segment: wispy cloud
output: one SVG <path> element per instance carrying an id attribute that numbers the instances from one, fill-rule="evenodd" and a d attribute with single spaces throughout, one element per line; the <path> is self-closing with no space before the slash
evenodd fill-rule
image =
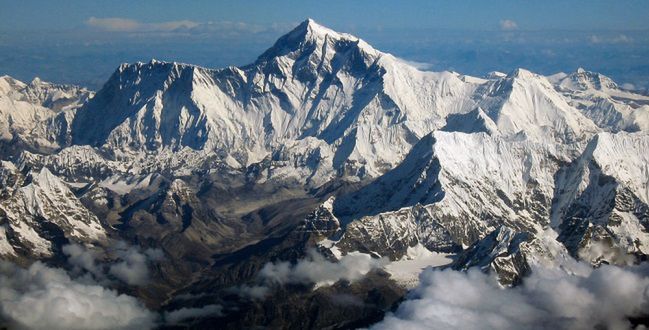
<path id="1" fill-rule="evenodd" d="M 230 21 L 218 21 L 198 22 L 190 20 L 183 20 L 148 23 L 126 18 L 116 17 L 103 18 L 91 17 L 84 21 L 85 25 L 97 31 L 123 33 L 165 33 L 163 34 L 176 33 L 209 34 L 230 35 L 251 34 L 269 31 L 288 31 L 295 25 L 294 23 L 286 24 L 282 24 L 276 23 L 268 25 L 252 24 L 244 22 Z"/>
<path id="2" fill-rule="evenodd" d="M 634 39 L 624 34 L 617 34 L 619 35 L 610 36 L 592 35 L 588 37 L 588 41 L 593 44 L 628 44 L 633 43 Z"/>
<path id="3" fill-rule="evenodd" d="M 86 25 L 90 27 L 105 31 L 116 32 L 167 32 L 182 29 L 188 29 L 193 28 L 199 25 L 199 23 L 189 20 L 171 21 L 155 23 L 144 23 L 131 19 L 115 17 L 105 18 L 90 17 L 85 22 Z"/>
<path id="4" fill-rule="evenodd" d="M 500 26 L 501 30 L 506 31 L 510 31 L 517 30 L 518 28 L 518 23 L 510 19 L 504 19 L 500 21 Z"/>
<path id="5" fill-rule="evenodd" d="M 309 250 L 305 258 L 293 263 L 283 261 L 265 264 L 257 276 L 257 283 L 253 285 L 244 285 L 230 288 L 229 291 L 244 298 L 255 300 L 262 300 L 272 292 L 272 288 L 277 285 L 294 284 L 312 285 L 316 288 L 331 285 L 342 280 L 351 282 L 362 278 L 369 272 L 388 263 L 387 259 L 374 259 L 370 255 L 361 253 L 351 253 L 344 256 L 337 261 L 330 261 L 314 250 Z"/>
<path id="6" fill-rule="evenodd" d="M 67 257 L 67 261 L 72 268 L 73 272 L 77 274 L 90 274 L 97 281 L 108 284 L 110 281 L 109 277 L 115 278 L 130 285 L 145 285 L 149 280 L 150 274 L 149 267 L 150 265 L 163 259 L 163 252 L 158 249 L 142 249 L 136 246 L 132 246 L 120 241 L 115 244 L 113 248 L 107 251 L 97 251 L 74 244 L 67 245 L 62 248 L 63 252 Z M 108 256 L 105 261 L 99 259 L 99 254 L 105 254 Z"/>
<path id="7" fill-rule="evenodd" d="M 208 316 L 216 317 L 223 316 L 223 306 L 216 304 L 211 305 L 206 305 L 202 307 L 198 308 L 188 308 L 184 307 L 177 310 L 171 311 L 164 314 L 166 324 L 171 325 L 176 325 L 181 324 L 184 320 L 201 317 Z"/>
<path id="8" fill-rule="evenodd" d="M 313 283 L 317 286 L 324 286 L 333 284 L 341 280 L 353 281 L 361 278 L 373 269 L 378 268 L 387 263 L 387 260 L 381 259 L 374 259 L 369 254 L 355 253 L 351 253 L 342 257 L 338 262 L 331 262 L 312 249 L 308 254 L 308 258 L 300 260 L 297 264 L 292 264 L 288 262 L 270 263 L 266 264 L 260 272 L 260 277 L 265 280 L 279 284 L 296 283 L 302 283 L 304 284 Z"/>

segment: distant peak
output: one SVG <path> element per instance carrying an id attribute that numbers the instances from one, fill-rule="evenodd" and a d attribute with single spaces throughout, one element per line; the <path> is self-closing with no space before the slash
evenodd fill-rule
<path id="1" fill-rule="evenodd" d="M 321 38 L 327 35 L 338 38 L 342 37 L 344 35 L 337 32 L 318 23 L 314 19 L 308 18 L 304 21 L 288 34 L 295 38 L 304 39 L 311 37 Z"/>
<path id="2" fill-rule="evenodd" d="M 490 79 L 498 79 L 503 78 L 507 76 L 506 74 L 498 71 L 490 71 L 485 77 L 485 78 Z"/>
<path id="3" fill-rule="evenodd" d="M 310 18 L 309 18 L 303 23 L 307 23 L 307 28 L 311 33 L 321 35 L 327 35 L 325 34 L 335 35 L 339 37 L 344 36 L 345 36 L 357 39 L 356 37 L 338 32 L 325 26 L 318 23 L 314 20 Z"/>
<path id="4" fill-rule="evenodd" d="M 528 78 L 532 78 L 536 75 L 535 74 L 528 70 L 522 68 L 518 68 L 509 74 L 509 77 L 516 78 L 524 78 L 522 79 Z"/>
<path id="5" fill-rule="evenodd" d="M 580 89 L 587 89 L 591 88 L 599 90 L 606 89 L 614 89 L 618 88 L 617 84 L 613 80 L 606 76 L 600 73 L 596 72 L 588 71 L 580 67 L 576 71 L 569 76 L 570 80 L 574 81 L 578 85 Z M 565 86 L 568 83 L 564 83 Z"/>
<path id="6" fill-rule="evenodd" d="M 306 20 L 301 23 L 301 26 L 308 27 L 317 27 L 322 26 L 316 22 L 316 21 L 311 18 L 307 18 Z"/>
<path id="7" fill-rule="evenodd" d="M 377 51 L 359 38 L 350 34 L 338 32 L 322 25 L 310 18 L 308 18 L 292 30 L 277 40 L 275 44 L 260 56 L 259 59 L 267 59 L 283 55 L 291 51 L 301 50 L 307 45 L 311 46 L 315 44 L 318 49 L 325 43 L 330 42 L 346 41 L 354 43 L 366 53 L 377 56 Z"/>

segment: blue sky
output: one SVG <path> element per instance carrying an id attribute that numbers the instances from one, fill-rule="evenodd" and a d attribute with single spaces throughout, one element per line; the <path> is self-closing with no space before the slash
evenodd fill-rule
<path id="1" fill-rule="evenodd" d="M 6 31 L 24 30 L 69 29 L 77 27 L 90 17 L 121 17 L 150 23 L 167 21 L 190 20 L 198 22 L 217 21 L 233 21 L 258 24 L 285 23 L 302 20 L 308 16 L 334 27 L 347 28 L 354 26 L 361 28 L 434 28 L 457 29 L 498 29 L 500 20 L 509 19 L 517 22 L 520 29 L 628 30 L 633 29 L 649 29 L 649 2 L 622 0 L 617 1 L 585 0 L 506 1 L 502 0 L 480 1 L 443 1 L 421 0 L 392 1 L 384 0 L 330 0 L 326 1 L 286 0 L 173 1 L 169 0 L 147 1 L 136 1 L 114 0 L 109 1 L 67 0 L 63 2 L 47 0 L 16 1 L 1 0 L 0 29 Z"/>
<path id="2" fill-rule="evenodd" d="M 25 81 L 37 76 L 50 80 L 98 87 L 121 62 L 145 61 L 151 58 L 192 63 L 212 67 L 248 64 L 277 38 L 308 17 L 334 29 L 355 34 L 380 49 L 410 60 L 426 63 L 430 70 L 454 70 L 479 76 L 491 70 L 509 71 L 517 67 L 524 67 L 544 74 L 573 70 L 580 66 L 610 75 L 621 83 L 630 83 L 647 89 L 649 84 L 649 1 L 601 1 L 595 0 L 515 1 L 353 0 L 313 1 L 305 0 L 151 1 L 88 1 L 0 0 L 0 74 L 9 74 Z"/>

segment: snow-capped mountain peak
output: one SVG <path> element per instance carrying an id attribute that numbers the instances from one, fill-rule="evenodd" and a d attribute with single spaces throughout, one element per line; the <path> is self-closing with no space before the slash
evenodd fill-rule
<path id="1" fill-rule="evenodd" d="M 367 56 L 377 57 L 380 53 L 364 41 L 359 38 L 349 34 L 344 33 L 340 33 L 321 25 L 309 18 L 303 22 L 290 32 L 278 39 L 276 43 L 259 57 L 258 62 L 285 55 L 290 52 L 294 52 L 299 50 L 308 52 L 313 51 L 326 52 L 322 47 L 339 47 L 343 44 L 350 44 L 361 49 Z"/>
<path id="2" fill-rule="evenodd" d="M 618 89 L 617 84 L 613 80 L 606 76 L 599 73 L 588 71 L 580 67 L 574 72 L 570 74 L 560 82 L 560 88 L 576 90 L 575 89 L 583 90 L 592 89 L 599 90 Z"/>

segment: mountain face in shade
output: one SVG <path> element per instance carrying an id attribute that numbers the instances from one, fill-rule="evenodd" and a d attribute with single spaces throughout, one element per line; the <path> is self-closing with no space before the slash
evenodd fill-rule
<path id="1" fill-rule="evenodd" d="M 90 248 L 99 260 L 117 260 L 125 242 L 144 252 L 159 248 L 164 257 L 149 260 L 151 283 L 135 287 L 110 274 L 103 280 L 119 290 L 135 295 L 152 308 L 165 312 L 210 307 L 216 312 L 187 319 L 185 326 L 208 326 L 217 322 L 225 327 L 363 327 L 377 321 L 404 295 L 404 272 L 415 278 L 422 267 L 445 265 L 457 271 L 475 267 L 495 275 L 503 286 L 515 286 L 539 264 L 560 268 L 564 260 L 573 258 L 595 266 L 636 264 L 649 256 L 649 97 L 624 90 L 602 74 L 582 70 L 545 77 L 520 68 L 506 75 L 496 72 L 483 79 L 450 72 L 425 72 L 348 34 L 339 33 L 308 20 L 286 34 L 248 66 L 217 69 L 157 61 L 121 65 L 97 93 L 73 86 L 57 85 L 35 80 L 28 85 L 6 76 L 0 78 L 0 258 L 26 264 L 39 260 L 70 268 L 63 246 L 73 244 Z M 361 280 L 350 279 L 355 269 L 344 268 L 368 255 L 373 258 Z M 315 264 L 338 267 L 332 276 L 322 268 L 310 273 Z M 273 278 L 280 271 L 290 273 L 286 279 Z M 287 305 L 300 307 L 287 313 Z"/>

